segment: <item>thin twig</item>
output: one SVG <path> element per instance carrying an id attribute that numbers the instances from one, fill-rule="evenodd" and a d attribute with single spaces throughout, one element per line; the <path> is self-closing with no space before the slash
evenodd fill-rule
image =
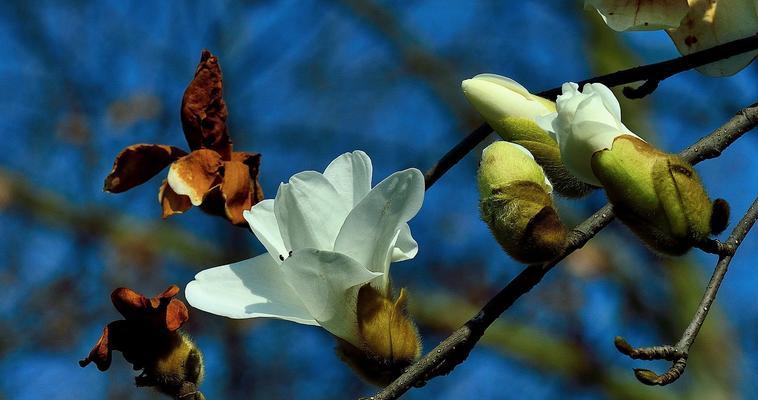
<path id="1" fill-rule="evenodd" d="M 678 379 L 684 371 L 691 346 L 694 342 L 716 297 L 717 293 L 736 250 L 742 242 L 758 218 L 758 196 L 726 241 L 726 248 L 731 251 L 720 255 L 716 267 L 694 316 L 677 344 L 644 348 L 635 348 L 630 345 L 621 337 L 616 337 L 615 342 L 618 350 L 633 359 L 654 360 L 663 360 L 673 361 L 673 365 L 663 374 L 659 375 L 647 369 L 635 369 L 635 376 L 643 383 L 650 385 L 666 385 Z"/>
<path id="2" fill-rule="evenodd" d="M 719 60 L 750 51 L 758 49 L 758 34 L 750 37 L 729 42 L 695 53 L 661 62 L 624 70 L 613 73 L 592 78 L 579 82 L 580 86 L 589 83 L 602 83 L 607 86 L 611 87 L 643 80 L 655 80 L 659 82 L 675 74 Z M 489 124 L 484 123 L 472 131 L 447 153 L 431 168 L 425 173 L 426 187 L 428 190 L 436 181 L 482 141 L 493 131 Z M 536 94 L 544 98 L 555 99 L 561 92 L 561 87 L 557 87 Z"/>
<path id="3" fill-rule="evenodd" d="M 423 386 L 430 379 L 450 372 L 465 359 L 489 326 L 520 297 L 535 287 L 555 265 L 572 252 L 581 247 L 614 219 L 611 204 L 606 205 L 572 230 L 567 241 L 567 246 L 563 253 L 554 260 L 548 263 L 528 266 L 512 280 L 483 307 L 480 312 L 410 367 L 399 377 L 380 392 L 368 398 L 372 400 L 383 400 L 396 399 L 411 388 Z M 718 157 L 722 151 L 758 123 L 758 103 L 742 110 L 722 126 L 700 140 L 680 153 L 681 157 L 692 164 L 696 164 L 703 160 Z"/>

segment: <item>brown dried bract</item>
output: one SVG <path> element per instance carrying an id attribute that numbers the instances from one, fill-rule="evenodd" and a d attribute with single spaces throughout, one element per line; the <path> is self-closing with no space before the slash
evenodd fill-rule
<path id="1" fill-rule="evenodd" d="M 105 181 L 105 190 L 114 193 L 122 192 L 147 181 L 167 166 L 171 165 L 167 180 L 161 185 L 158 196 L 164 218 L 187 211 L 194 205 L 213 215 L 223 216 L 237 226 L 248 226 L 242 213 L 264 198 L 258 178 L 261 155 L 257 153 L 232 152 L 232 144 L 226 123 L 228 112 L 223 97 L 223 81 L 218 59 L 207 50 L 203 50 L 195 75 L 184 93 L 181 110 L 182 126 L 191 151 L 189 154 L 173 146 L 150 144 L 130 145 L 117 156 L 112 170 Z"/>
<path id="2" fill-rule="evenodd" d="M 119 193 L 130 189 L 145 182 L 169 165 L 181 157 L 185 156 L 187 153 L 181 149 L 173 146 L 153 144 L 136 144 L 128 147 L 121 151 L 117 156 L 115 160 L 111 171 L 105 179 L 104 190 L 113 193 Z"/>
<path id="3" fill-rule="evenodd" d="M 194 78 L 188 86 L 182 99 L 181 116 L 182 124 L 186 138 L 191 150 L 197 150 L 203 148 L 214 150 L 220 154 L 224 160 L 229 160 L 231 156 L 232 143 L 229 137 L 226 122 L 228 111 L 223 97 L 223 81 L 218 59 L 207 50 L 203 50 Z"/>
<path id="4" fill-rule="evenodd" d="M 167 342 L 175 341 L 174 332 L 182 326 L 188 319 L 188 310 L 182 301 L 172 298 L 180 291 L 176 285 L 172 285 L 162 293 L 152 298 L 148 298 L 128 288 L 119 288 L 113 291 L 111 298 L 116 309 L 123 315 L 125 319 L 111 322 L 104 329 L 100 338 L 87 357 L 78 363 L 83 367 L 94 361 L 100 371 L 108 370 L 111 362 L 111 354 L 113 350 L 121 351 L 126 359 L 134 365 L 135 369 L 142 369 L 152 356 L 160 352 Z"/>

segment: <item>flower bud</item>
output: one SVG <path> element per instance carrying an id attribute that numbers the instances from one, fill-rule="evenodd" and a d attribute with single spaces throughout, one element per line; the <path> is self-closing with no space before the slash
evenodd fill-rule
<path id="1" fill-rule="evenodd" d="M 729 213 L 728 203 L 721 199 L 711 202 L 697 174 L 689 164 L 678 156 L 661 152 L 635 136 L 621 135 L 614 140 L 611 148 L 594 153 L 591 163 L 593 172 L 603 185 L 619 219 L 626 224 L 644 241 L 655 250 L 669 255 L 680 255 L 696 244 L 705 240 L 712 233 L 718 233 L 726 227 Z"/>
<path id="2" fill-rule="evenodd" d="M 480 194 L 480 210 L 482 219 L 486 222 L 501 247 L 512 257 L 520 262 L 529 263 L 545 262 L 554 258 L 564 249 L 566 240 L 566 230 L 553 206 L 551 195 L 552 186 L 545 176 L 542 169 L 527 150 L 520 146 L 509 142 L 497 141 L 484 149 L 478 173 L 478 182 Z"/>
<path id="3" fill-rule="evenodd" d="M 407 301 L 407 293 L 405 289 L 401 289 L 398 297 L 394 301 L 383 295 L 368 283 L 359 290 L 357 302 L 358 331 L 362 344 L 359 348 L 342 339 L 338 338 L 338 346 L 336 350 L 341 359 L 368 382 L 384 387 L 395 379 L 410 365 L 418 359 L 421 353 L 421 341 L 416 327 L 407 315 L 405 308 Z"/>
<path id="4" fill-rule="evenodd" d="M 466 97 L 488 123 L 504 140 L 518 144 L 529 150 L 538 164 L 542 166 L 546 174 L 554 184 L 556 192 L 567 197 L 581 197 L 595 188 L 579 180 L 567 171 L 561 160 L 561 154 L 557 142 L 549 133 L 536 123 L 537 119 L 555 112 L 557 107 L 553 102 L 533 94 L 516 82 L 508 78 L 492 74 L 481 74 L 462 82 L 462 88 Z"/>
<path id="5" fill-rule="evenodd" d="M 203 378 L 204 372 L 202 355 L 196 346 L 186 334 L 178 331 L 169 338 L 170 342 L 151 357 L 140 375 L 135 378 L 136 387 L 154 387 L 157 391 L 176 398 L 199 400 L 204 400 L 203 394 L 197 390 Z"/>

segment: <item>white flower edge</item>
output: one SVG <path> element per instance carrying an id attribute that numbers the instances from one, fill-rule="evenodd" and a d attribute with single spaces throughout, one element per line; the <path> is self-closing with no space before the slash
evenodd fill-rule
<path id="1" fill-rule="evenodd" d="M 615 31 L 640 30 L 655 30 L 679 27 L 689 9 L 688 0 L 660 0 L 656 1 L 642 0 L 585 0 L 585 9 L 595 8 L 608 26 Z"/>
<path id="2" fill-rule="evenodd" d="M 585 84 L 580 93 L 578 84 L 571 82 L 562 84 L 562 93 L 556 100 L 557 112 L 536 119 L 539 126 L 554 136 L 559 145 L 562 161 L 569 172 L 584 182 L 598 186 L 602 186 L 592 171 L 591 164 L 592 155 L 598 151 L 611 148 L 616 136 L 627 135 L 638 136 L 631 132 L 621 121 L 621 110 L 618 101 L 609 88 L 599 83 Z"/>

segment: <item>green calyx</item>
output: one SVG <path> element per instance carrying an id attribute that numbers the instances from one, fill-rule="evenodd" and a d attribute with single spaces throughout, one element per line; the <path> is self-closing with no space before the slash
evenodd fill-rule
<path id="1" fill-rule="evenodd" d="M 627 225 L 644 241 L 655 250 L 669 255 L 680 255 L 707 238 L 710 234 L 722 231 L 728 219 L 728 204 L 723 199 L 711 202 L 696 172 L 688 163 L 677 156 L 661 152 L 638 138 L 626 134 L 615 139 L 612 148 L 594 153 L 592 160 L 592 171 L 602 183 L 619 219 Z"/>

